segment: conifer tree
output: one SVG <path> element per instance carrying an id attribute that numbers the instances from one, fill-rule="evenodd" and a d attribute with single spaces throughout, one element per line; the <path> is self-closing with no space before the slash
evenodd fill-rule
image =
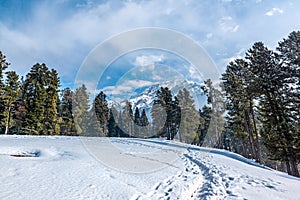
<path id="1" fill-rule="evenodd" d="M 167 137 L 167 139 L 172 139 L 172 100 L 172 95 L 170 89 L 166 87 L 165 88 L 161 87 L 161 89 L 157 91 L 157 103 L 159 103 L 164 109 L 166 113 L 166 118 L 164 126 L 160 135 L 163 136 Z"/>
<path id="2" fill-rule="evenodd" d="M 4 82 L 3 77 L 5 71 L 8 67 L 10 65 L 6 60 L 5 54 L 4 56 L 0 50 L 0 131 L 4 131 L 5 127 L 5 122 L 7 117 L 5 115 L 5 111 L 6 109 L 4 95 L 5 97 L 5 86 Z"/>
<path id="3" fill-rule="evenodd" d="M 209 79 L 205 81 L 204 82 L 205 86 L 202 86 L 202 90 L 203 90 L 207 97 L 207 102 L 211 107 L 211 122 L 208 130 L 208 134 L 206 134 L 206 139 L 207 143 L 204 145 L 209 146 L 210 146 L 218 148 L 223 148 L 222 139 L 223 135 L 224 119 L 223 115 L 225 111 L 224 99 L 223 94 L 219 89 L 214 86 L 212 81 Z"/>
<path id="4" fill-rule="evenodd" d="M 25 120 L 26 113 L 26 109 L 25 104 L 23 99 L 19 98 L 14 102 L 12 109 L 12 116 L 14 123 L 14 127 L 12 128 L 12 132 L 15 134 L 24 134 L 28 133 L 26 131 L 24 132 L 22 128 L 23 128 Z"/>
<path id="5" fill-rule="evenodd" d="M 92 121 L 91 123 L 96 125 L 92 125 L 96 131 L 96 132 L 100 132 L 98 133 L 103 136 L 107 136 L 108 132 L 107 123 L 108 123 L 109 115 L 109 111 L 108 104 L 106 99 L 106 95 L 101 91 L 95 98 L 94 101 L 93 106 L 91 110 L 91 114 L 96 116 L 96 121 Z M 93 117 L 92 120 L 94 119 Z"/>
<path id="6" fill-rule="evenodd" d="M 59 98 L 58 93 L 58 87 L 60 86 L 60 82 L 57 71 L 53 69 L 52 70 L 47 72 L 46 77 L 46 96 L 44 102 L 44 116 L 43 123 L 43 134 L 50 135 L 56 135 L 60 134 L 60 129 L 58 121 L 58 102 Z"/>
<path id="7" fill-rule="evenodd" d="M 179 101 L 179 106 L 181 110 L 181 119 L 180 123 L 179 132 L 184 143 L 196 143 L 199 138 L 199 135 L 197 138 L 197 130 L 199 126 L 200 122 L 200 118 L 198 112 L 195 107 L 195 103 L 192 96 L 190 94 L 188 90 L 184 88 L 184 89 L 179 91 L 177 97 Z"/>
<path id="8" fill-rule="evenodd" d="M 203 124 L 200 124 L 198 128 L 199 136 L 199 146 L 202 146 L 204 142 L 206 136 L 210 125 L 211 117 L 211 112 L 212 112 L 211 108 L 206 105 L 204 105 L 202 109 L 203 110 L 199 110 L 200 119 L 204 120 L 203 121 Z"/>
<path id="9" fill-rule="evenodd" d="M 241 142 L 241 146 L 240 151 L 244 156 L 253 158 L 259 161 L 260 159 L 258 136 L 256 126 L 256 122 L 254 116 L 254 112 L 253 101 L 256 96 L 254 93 L 256 87 L 252 85 L 251 78 L 251 74 L 249 70 L 249 66 L 248 62 L 243 59 L 237 59 L 229 63 L 225 72 L 222 76 L 223 82 L 222 86 L 226 94 L 227 101 L 226 104 L 228 112 L 226 126 L 227 124 L 227 133 L 231 133 L 232 137 L 237 137 Z"/>
<path id="10" fill-rule="evenodd" d="M 166 121 L 167 117 L 167 114 L 165 110 L 161 104 L 158 102 L 160 102 L 159 100 L 155 100 L 152 107 L 150 112 L 152 120 L 150 133 L 149 137 L 158 137 L 162 136 L 164 125 Z"/>
<path id="11" fill-rule="evenodd" d="M 145 109 L 143 109 L 142 112 L 140 119 L 140 137 L 146 138 L 149 137 L 149 121 L 147 116 L 146 113 Z"/>
<path id="12" fill-rule="evenodd" d="M 88 112 L 89 106 L 88 101 L 89 103 L 89 97 L 88 95 L 86 86 L 83 83 L 83 85 L 75 90 L 72 101 L 72 112 L 74 117 L 74 121 L 76 129 L 77 134 L 80 135 L 87 134 L 88 118 Z"/>
<path id="13" fill-rule="evenodd" d="M 23 130 L 29 134 L 42 134 L 43 128 L 44 117 L 45 107 L 45 101 L 47 97 L 47 93 L 46 88 L 48 84 L 48 75 L 49 71 L 46 65 L 37 63 L 32 67 L 30 71 L 26 76 L 22 89 L 22 99 L 24 99 L 24 104 L 27 112 L 25 118 L 24 116 L 24 121 Z"/>
<path id="14" fill-rule="evenodd" d="M 132 106 L 130 102 L 126 100 L 125 105 L 122 110 L 118 121 L 122 123 L 118 123 L 120 127 L 120 128 L 124 133 L 130 137 L 132 137 L 134 133 L 134 119 L 133 115 Z"/>
<path id="15" fill-rule="evenodd" d="M 139 137 L 140 135 L 140 131 L 141 121 L 140 112 L 138 107 L 135 108 L 134 119 L 134 137 Z"/>
<path id="16" fill-rule="evenodd" d="M 61 118 L 60 129 L 61 135 L 68 135 L 75 136 L 76 134 L 76 132 L 74 120 L 72 113 L 72 104 L 73 92 L 70 88 L 66 88 L 62 90 L 61 95 L 60 111 L 59 115 Z"/>
<path id="17" fill-rule="evenodd" d="M 8 134 L 10 128 L 12 116 L 12 112 L 17 99 L 18 99 L 20 92 L 20 86 L 19 77 L 15 71 L 8 71 L 10 72 L 6 72 L 6 76 L 5 91 L 4 98 L 6 111 L 5 109 L 6 118 L 5 129 L 5 134 Z"/>
<path id="18" fill-rule="evenodd" d="M 179 104 L 180 104 L 179 100 L 177 96 L 175 96 L 173 101 L 172 102 L 171 119 L 171 136 L 172 140 L 176 135 L 178 137 L 179 141 L 182 141 L 182 136 L 179 130 L 181 122 L 181 108 Z"/>
<path id="19" fill-rule="evenodd" d="M 299 174 L 297 166 L 300 162 L 300 91 L 300 31 L 294 31 L 289 34 L 288 38 L 284 39 L 279 44 L 277 48 L 278 54 L 280 61 L 281 74 L 280 75 L 284 77 L 285 84 L 283 85 L 282 92 L 286 95 L 282 95 L 284 103 L 286 106 L 287 113 L 288 125 L 292 134 L 293 145 L 290 147 L 293 155 L 289 158 L 292 174 L 299 177 Z"/>
<path id="20" fill-rule="evenodd" d="M 118 130 L 117 126 L 118 128 L 115 118 L 115 116 L 112 109 L 114 108 L 110 108 L 109 111 L 108 127 L 108 136 L 111 137 L 117 137 L 118 135 Z"/>

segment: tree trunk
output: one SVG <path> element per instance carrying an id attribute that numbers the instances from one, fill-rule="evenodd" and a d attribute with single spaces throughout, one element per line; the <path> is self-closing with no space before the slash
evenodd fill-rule
<path id="1" fill-rule="evenodd" d="M 11 113 L 11 107 L 9 107 L 8 110 L 8 115 L 6 121 L 5 130 L 5 134 L 6 136 L 9 132 L 10 123 Z"/>
<path id="2" fill-rule="evenodd" d="M 248 110 L 245 110 L 244 116 L 245 120 L 246 131 L 247 129 L 249 134 L 249 139 L 251 147 L 252 158 L 258 159 L 257 158 L 256 153 L 254 145 L 253 133 L 250 121 L 249 113 Z"/>
<path id="3" fill-rule="evenodd" d="M 182 142 L 182 138 L 181 131 L 178 131 L 179 139 L 180 142 Z"/>
<path id="4" fill-rule="evenodd" d="M 242 139 L 242 150 L 243 156 L 248 157 L 248 155 L 246 155 L 246 149 L 245 145 L 246 147 L 245 143 L 245 139 Z"/>
<path id="5" fill-rule="evenodd" d="M 290 163 L 292 174 L 293 176 L 300 177 L 300 176 L 297 164 L 294 158 L 293 157 Z"/>
<path id="6" fill-rule="evenodd" d="M 293 175 L 292 174 L 291 168 L 289 160 L 286 160 L 286 164 L 287 172 L 289 175 Z"/>
<path id="7" fill-rule="evenodd" d="M 261 150 L 259 140 L 258 133 L 257 129 L 256 122 L 254 115 L 254 111 L 252 99 L 250 101 L 250 111 L 252 118 L 254 128 L 255 140 L 256 151 L 257 159 L 258 162 L 261 162 Z"/>

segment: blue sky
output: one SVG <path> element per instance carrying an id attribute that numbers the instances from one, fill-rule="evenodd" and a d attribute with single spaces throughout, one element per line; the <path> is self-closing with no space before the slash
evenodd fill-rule
<path id="1" fill-rule="evenodd" d="M 11 65 L 11 70 L 16 70 L 19 74 L 24 75 L 29 71 L 32 65 L 38 62 L 45 63 L 51 68 L 56 68 L 61 76 L 62 87 L 72 87 L 77 73 L 81 64 L 90 51 L 106 39 L 122 32 L 137 28 L 148 27 L 161 27 L 178 31 L 196 40 L 206 51 L 216 64 L 218 70 L 222 73 L 228 61 L 236 57 L 243 56 L 245 51 L 256 41 L 262 41 L 270 48 L 276 47 L 277 42 L 283 39 L 293 30 L 300 30 L 300 11 L 300 1 L 294 0 L 190 0 L 152 0 L 111 1 L 99 0 L 45 0 L 0 0 L 0 49 L 6 56 Z M 133 53 L 113 63 L 111 69 L 107 70 L 105 86 L 113 85 L 118 82 L 120 76 L 138 65 L 157 63 L 167 65 L 184 65 L 186 61 L 180 61 L 169 54 L 149 51 Z"/>

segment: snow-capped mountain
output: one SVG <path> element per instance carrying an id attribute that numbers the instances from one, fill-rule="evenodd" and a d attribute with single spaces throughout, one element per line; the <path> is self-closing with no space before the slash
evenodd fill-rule
<path id="1" fill-rule="evenodd" d="M 201 89 L 202 83 L 200 84 L 192 81 L 182 80 L 177 80 L 175 81 L 168 81 L 161 83 L 156 84 L 146 87 L 138 87 L 134 90 L 136 94 L 132 96 L 128 100 L 132 105 L 133 111 L 137 106 L 141 111 L 141 109 L 145 109 L 146 113 L 149 113 L 152 106 L 156 97 L 156 92 L 162 87 L 168 87 L 171 91 L 173 96 L 177 95 L 178 91 L 183 89 L 186 88 L 194 98 L 196 107 L 201 108 L 206 102 L 206 98 Z M 118 101 L 112 99 L 107 101 L 110 107 L 113 106 L 119 109 L 121 109 L 125 104 L 126 100 Z"/>

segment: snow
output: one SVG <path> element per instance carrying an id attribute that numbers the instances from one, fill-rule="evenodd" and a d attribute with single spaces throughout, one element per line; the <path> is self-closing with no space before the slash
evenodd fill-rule
<path id="1" fill-rule="evenodd" d="M 150 140 L 118 138 L 99 138 L 44 136 L 2 136 L 0 138 L 0 199 L 106 199 L 129 199 L 133 200 L 140 199 L 300 199 L 299 193 L 300 189 L 300 179 L 285 174 L 260 165 L 239 155 L 222 150 L 203 148 L 184 144 L 174 141 L 155 139 Z"/>
<path id="2" fill-rule="evenodd" d="M 144 87 L 146 86 L 140 87 L 139 86 L 136 90 L 136 94 L 130 96 L 129 102 L 131 103 L 133 108 L 132 107 L 133 112 L 137 106 L 140 109 L 145 109 L 147 116 L 149 116 L 150 110 L 156 98 L 156 94 L 158 90 L 162 87 L 167 87 L 171 90 L 173 95 L 175 95 L 181 90 L 184 88 L 188 89 L 189 91 L 193 96 L 196 101 L 197 105 L 196 104 L 197 108 L 201 108 L 203 106 L 203 102 L 206 102 L 206 97 L 203 93 L 200 87 L 204 84 L 199 84 L 195 82 L 186 80 L 182 80 L 178 80 L 166 81 L 159 84 L 154 84 L 150 86 Z M 108 104 L 110 107 L 113 106 L 119 109 L 121 109 L 121 107 L 125 106 L 125 100 L 119 102 L 120 99 L 109 99 Z"/>

